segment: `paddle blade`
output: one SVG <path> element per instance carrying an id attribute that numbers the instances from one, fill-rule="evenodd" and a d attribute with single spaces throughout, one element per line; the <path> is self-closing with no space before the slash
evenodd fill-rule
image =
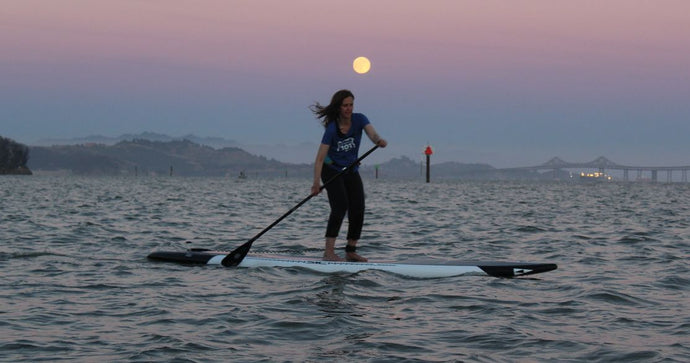
<path id="1" fill-rule="evenodd" d="M 253 240 L 242 245 L 234 250 L 224 257 L 221 263 L 224 267 L 235 267 L 239 265 L 245 257 L 249 251 L 251 247 Z"/>

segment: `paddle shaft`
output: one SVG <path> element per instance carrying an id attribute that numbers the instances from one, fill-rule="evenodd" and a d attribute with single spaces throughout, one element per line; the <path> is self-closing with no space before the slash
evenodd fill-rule
<path id="1" fill-rule="evenodd" d="M 300 202 L 272 223 L 253 237 L 250 240 L 234 250 L 230 253 L 222 260 L 221 264 L 226 267 L 231 267 L 239 265 L 246 255 L 254 241 L 256 240 L 283 220 L 312 198 L 316 194 L 311 194 Z M 322 191 L 326 186 L 361 162 L 361 161 L 379 147 L 376 145 L 361 156 L 354 162 L 326 181 L 320 187 L 319 191 Z"/>

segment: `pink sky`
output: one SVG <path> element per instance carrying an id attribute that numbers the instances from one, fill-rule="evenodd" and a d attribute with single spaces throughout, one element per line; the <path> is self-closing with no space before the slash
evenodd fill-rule
<path id="1" fill-rule="evenodd" d="M 490 162 L 494 165 L 540 162 L 557 155 L 567 160 L 593 159 L 601 153 L 622 163 L 648 157 L 647 162 L 675 161 L 690 164 L 688 142 L 676 135 L 689 130 L 690 1 L 577 1 L 186 1 L 164 0 L 120 1 L 64 0 L 59 1 L 5 0 L 0 8 L 0 74 L 3 80 L 0 90 L 0 135 L 27 142 L 50 137 L 74 137 L 98 134 L 117 137 L 120 133 L 150 131 L 178 135 L 220 136 L 255 144 L 317 142 L 319 131 L 305 107 L 314 101 L 327 102 L 334 90 L 351 87 L 357 96 L 356 110 L 366 113 L 391 142 L 390 158 L 409 154 L 427 142 L 435 143 L 449 160 Z M 359 76 L 350 69 L 352 60 L 362 54 L 372 60 L 372 72 Z M 280 139 L 264 134 L 267 127 L 282 135 Z M 522 150 L 524 157 L 515 158 L 516 150 Z"/>

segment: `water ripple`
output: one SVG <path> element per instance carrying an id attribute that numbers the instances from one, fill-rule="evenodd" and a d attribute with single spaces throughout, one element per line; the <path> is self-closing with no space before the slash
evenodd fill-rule
<path id="1" fill-rule="evenodd" d="M 367 180 L 367 218 L 360 250 L 373 260 L 516 260 L 557 262 L 560 269 L 528 279 L 497 279 L 473 276 L 436 279 L 414 279 L 377 271 L 348 274 L 323 274 L 296 268 L 233 269 L 153 263 L 144 258 L 150 250 L 178 250 L 194 247 L 229 249 L 241 245 L 308 194 L 309 181 L 288 179 L 236 181 L 222 178 L 137 178 L 1 177 L 0 264 L 3 274 L 0 296 L 0 347 L 4 360 L 17 362 L 65 360 L 215 362 L 232 361 L 368 361 L 372 362 L 527 361 L 690 361 L 688 297 L 690 266 L 689 189 L 687 185 L 614 184 L 591 185 L 519 182 L 455 182 L 427 183 Z M 255 242 L 253 249 L 314 256 L 321 254 L 328 203 L 321 194 Z"/>

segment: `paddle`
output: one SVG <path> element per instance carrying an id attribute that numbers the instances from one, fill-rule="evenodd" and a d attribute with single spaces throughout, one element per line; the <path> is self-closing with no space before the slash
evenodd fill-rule
<path id="1" fill-rule="evenodd" d="M 265 233 L 291 214 L 314 196 L 312 193 L 271 224 L 248 241 L 231 252 L 222 259 L 221 264 L 226 267 L 234 267 L 239 265 L 248 253 L 254 241 L 261 237 Z M 328 180 L 322 185 L 320 187 L 320 191 L 324 189 L 327 185 L 361 162 L 366 157 L 379 147 L 376 145 L 361 156 L 354 162 L 348 166 L 343 168 L 340 172 Z"/>

